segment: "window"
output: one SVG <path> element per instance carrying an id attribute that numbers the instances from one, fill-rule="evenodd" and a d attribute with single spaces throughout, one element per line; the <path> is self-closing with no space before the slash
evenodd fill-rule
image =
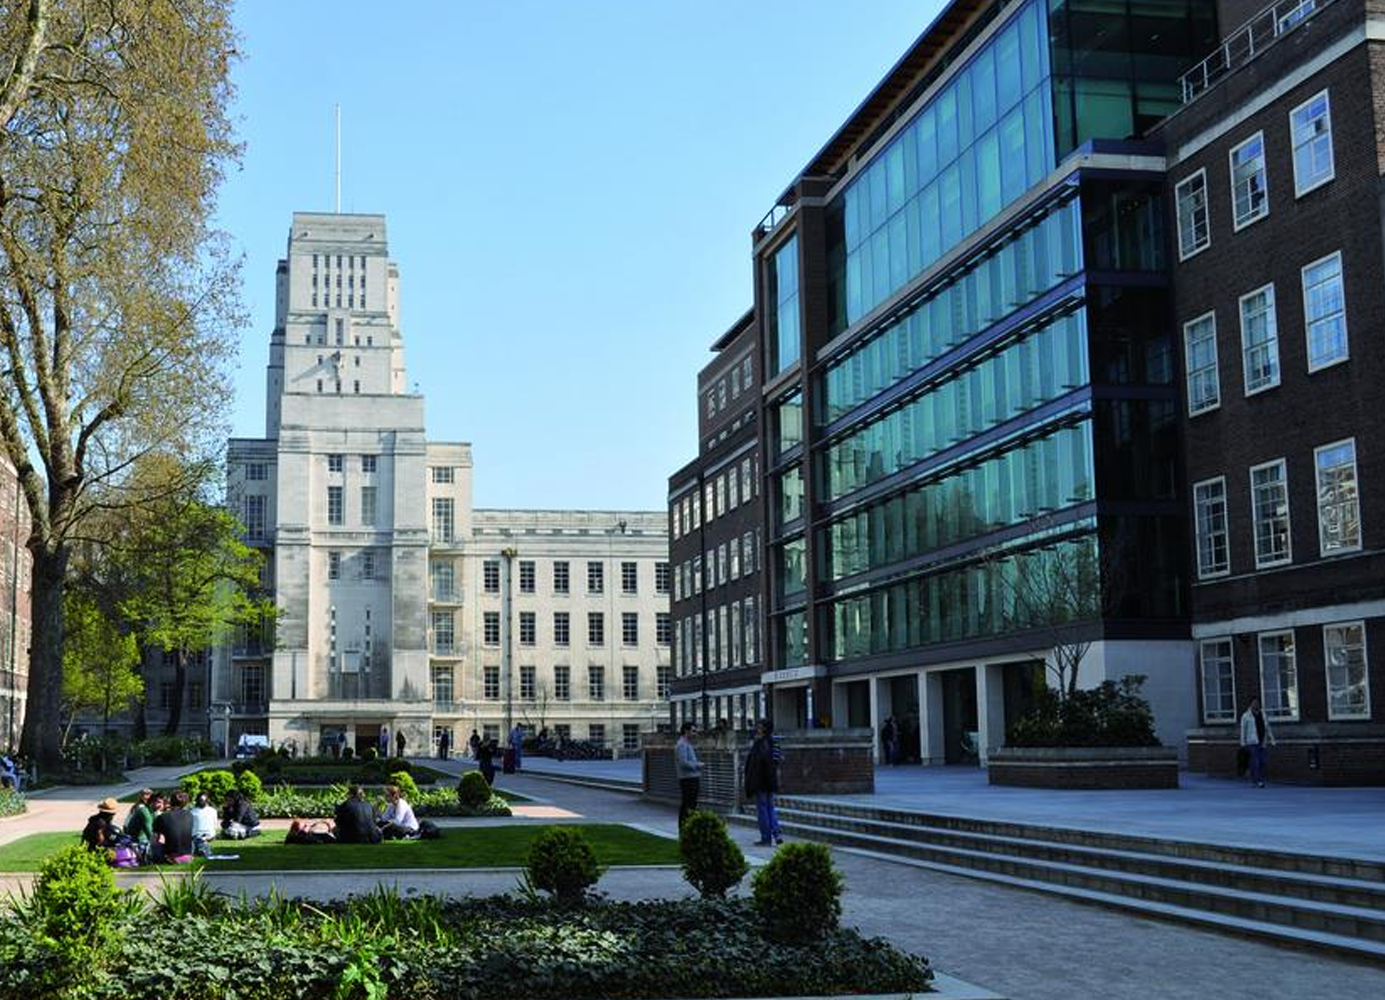
<path id="1" fill-rule="evenodd" d="M 571 700 L 570 667 L 566 665 L 555 665 L 554 670 L 554 696 L 556 700 L 567 701 Z"/>
<path id="2" fill-rule="evenodd" d="M 339 580 L 341 577 L 341 553 L 338 551 L 328 551 L 328 580 Z"/>
<path id="3" fill-rule="evenodd" d="M 692 527 L 695 529 L 701 526 L 701 494 L 695 491 L 691 496 Z"/>
<path id="4" fill-rule="evenodd" d="M 755 601 L 755 597 L 746 597 L 744 611 L 744 627 L 746 648 L 745 661 L 749 664 L 757 663 L 759 659 L 758 632 Z"/>
<path id="5" fill-rule="evenodd" d="M 374 526 L 377 518 L 376 502 L 377 498 L 377 487 L 372 486 L 362 486 L 360 492 L 360 513 L 361 523 L 366 526 Z"/>
<path id="6" fill-rule="evenodd" d="M 693 585 L 693 592 L 700 595 L 703 590 L 702 556 L 696 556 L 692 561 Z"/>
<path id="7" fill-rule="evenodd" d="M 1291 630 L 1281 632 L 1265 633 L 1258 635 L 1262 710 L 1269 719 L 1296 720 L 1299 714 L 1294 634 Z"/>
<path id="8" fill-rule="evenodd" d="M 455 467 L 438 466 L 432 468 L 432 482 L 435 484 L 451 484 L 455 483 Z"/>
<path id="9" fill-rule="evenodd" d="M 729 623 L 729 650 L 730 668 L 736 668 L 742 665 L 742 611 L 740 602 L 736 601 L 731 604 Z"/>
<path id="10" fill-rule="evenodd" d="M 361 455 L 362 473 L 371 474 L 377 472 L 377 455 Z M 357 364 L 359 364 L 359 358 L 357 358 Z"/>
<path id="11" fill-rule="evenodd" d="M 667 699 L 671 692 L 671 684 L 673 676 L 673 670 L 671 666 L 661 665 L 656 668 L 658 692 L 658 697 L 662 699 Z"/>
<path id="12" fill-rule="evenodd" d="M 638 579 L 637 568 L 637 563 L 632 561 L 625 561 L 621 563 L 622 586 L 622 593 L 628 595 L 632 595 L 637 593 L 637 583 Z"/>
<path id="13" fill-rule="evenodd" d="M 604 747 L 606 740 L 605 724 L 592 724 L 588 725 L 588 738 L 591 743 Z"/>
<path id="14" fill-rule="evenodd" d="M 1230 637 L 1203 641 L 1200 646 L 1203 699 L 1203 718 L 1205 723 L 1235 722 L 1237 718 L 1234 683 L 1233 645 Z"/>
<path id="15" fill-rule="evenodd" d="M 622 694 L 625 701 L 637 701 L 639 697 L 639 667 L 634 665 L 624 665 L 623 670 L 623 677 Z"/>
<path id="16" fill-rule="evenodd" d="M 717 631 L 719 650 L 717 665 L 720 669 L 727 669 L 730 665 L 729 647 L 731 635 L 728 625 L 728 607 L 723 606 L 718 609 Z"/>
<path id="17" fill-rule="evenodd" d="M 328 466 L 329 473 L 341 473 L 343 470 L 343 456 L 339 454 L 331 454 L 327 456 Z"/>
<path id="18" fill-rule="evenodd" d="M 1309 373 L 1348 359 L 1349 354 L 1342 274 L 1341 256 L 1338 252 L 1306 266 L 1301 270 Z"/>
<path id="19" fill-rule="evenodd" d="M 1323 626 L 1329 719 L 1370 719 L 1370 708 L 1365 631 L 1363 621 Z"/>
<path id="20" fill-rule="evenodd" d="M 570 642 L 570 618 L 568 612 L 555 612 L 553 618 L 553 633 L 555 645 L 566 647 Z"/>
<path id="21" fill-rule="evenodd" d="M 531 560 L 521 560 L 519 564 L 519 589 L 522 594 L 535 594 L 536 575 L 535 570 L 535 563 Z"/>
<path id="22" fill-rule="evenodd" d="M 672 630 L 670 614 L 666 612 L 656 612 L 656 644 L 663 646 L 670 646 L 672 639 Z"/>
<path id="23" fill-rule="evenodd" d="M 454 651 L 454 617 L 452 611 L 432 611 L 431 616 L 431 621 L 433 636 L 433 652 L 443 655 L 451 655 Z"/>
<path id="24" fill-rule="evenodd" d="M 450 706 L 454 700 L 454 671 L 452 665 L 433 666 L 431 672 L 433 699 L 436 706 L 443 707 Z"/>
<path id="25" fill-rule="evenodd" d="M 638 614 L 633 612 L 622 612 L 622 644 L 627 647 L 638 646 Z"/>
<path id="26" fill-rule="evenodd" d="M 522 700 L 531 702 L 537 700 L 536 669 L 533 665 L 522 665 L 520 669 L 520 696 Z"/>
<path id="27" fill-rule="evenodd" d="M 432 538 L 433 542 L 449 543 L 453 542 L 454 508 L 453 498 L 435 497 L 432 500 Z"/>
<path id="28" fill-rule="evenodd" d="M 604 568 L 602 563 L 598 561 L 588 561 L 587 566 L 587 590 L 589 594 L 601 594 L 604 590 Z"/>
<path id="29" fill-rule="evenodd" d="M 739 579 L 740 575 L 740 547 L 738 542 L 734 538 L 729 545 L 729 577 L 731 581 L 735 581 Z"/>
<path id="30" fill-rule="evenodd" d="M 249 706 L 259 706 L 265 699 L 265 672 L 263 664 L 247 664 L 242 669 L 240 680 L 240 686 L 241 704 Z"/>
<path id="31" fill-rule="evenodd" d="M 726 511 L 726 477 L 723 475 L 717 477 L 714 482 L 715 486 L 715 498 L 716 516 L 720 517 L 724 515 Z"/>
<path id="32" fill-rule="evenodd" d="M 1175 189 L 1177 212 L 1179 255 L 1180 260 L 1187 259 L 1210 245 L 1210 233 L 1205 170 L 1200 171 L 1179 183 Z"/>
<path id="33" fill-rule="evenodd" d="M 500 736 L 500 728 L 498 724 L 483 724 L 481 732 L 482 738 L 487 741 L 498 740 Z"/>
<path id="34" fill-rule="evenodd" d="M 703 496 L 704 498 L 704 504 L 707 522 L 711 522 L 716 517 L 715 502 L 715 489 L 714 482 L 709 481 L 704 484 Z"/>
<path id="35" fill-rule="evenodd" d="M 668 562 L 655 562 L 655 593 L 659 595 L 668 595 L 670 592 L 670 567 Z"/>
<path id="36" fill-rule="evenodd" d="M 740 468 L 741 492 L 744 499 L 748 502 L 752 496 L 751 458 L 747 458 L 742 461 Z"/>
<path id="37" fill-rule="evenodd" d="M 747 574 L 751 573 L 754 569 L 755 565 L 755 556 L 754 539 L 751 532 L 746 532 L 742 538 L 743 572 Z"/>
<path id="38" fill-rule="evenodd" d="M 570 591 L 570 580 L 569 563 L 565 561 L 554 561 L 553 566 L 553 593 L 567 595 Z"/>
<path id="39" fill-rule="evenodd" d="M 1229 546 L 1225 479 L 1221 477 L 1195 484 L 1193 489 L 1198 573 L 1199 578 L 1215 577 L 1229 572 Z"/>
<path id="40" fill-rule="evenodd" d="M 363 580 L 375 580 L 375 554 L 373 550 L 367 549 L 361 552 L 360 563 L 361 570 L 360 575 Z"/>
<path id="41" fill-rule="evenodd" d="M 1296 196 L 1301 196 L 1333 179 L 1334 174 L 1329 95 L 1324 90 L 1290 112 L 1290 129 L 1292 142 Z"/>
<path id="42" fill-rule="evenodd" d="M 728 552 L 726 543 L 721 543 L 717 549 L 717 571 L 716 573 L 718 585 L 725 585 L 728 581 L 728 573 L 729 569 L 728 556 Z"/>
<path id="43" fill-rule="evenodd" d="M 1275 311 L 1274 288 L 1272 284 L 1241 297 L 1240 304 L 1245 393 L 1249 395 L 1278 385 L 1280 381 Z"/>
<path id="44" fill-rule="evenodd" d="M 249 495 L 244 498 L 246 538 L 252 540 L 265 538 L 266 529 L 266 497 L 262 495 Z"/>
<path id="45" fill-rule="evenodd" d="M 1252 511 L 1255 535 L 1255 560 L 1257 569 L 1291 562 L 1289 510 L 1286 467 L 1283 459 L 1251 468 Z"/>
<path id="46" fill-rule="evenodd" d="M 498 594 L 500 589 L 500 565 L 498 560 L 484 560 L 483 565 L 483 589 L 486 594 Z"/>
<path id="47" fill-rule="evenodd" d="M 629 751 L 637 751 L 640 747 L 640 725 L 627 723 L 622 725 L 622 749 Z"/>
<path id="48" fill-rule="evenodd" d="M 456 599 L 455 580 L 455 571 L 452 562 L 431 562 L 430 567 L 430 579 L 433 601 L 452 601 Z"/>
<path id="49" fill-rule="evenodd" d="M 1215 313 L 1208 313 L 1184 324 L 1185 356 L 1186 360 L 1188 410 L 1190 417 L 1218 408 L 1220 397 Z"/>
<path id="50" fill-rule="evenodd" d="M 444 738 L 449 749 L 455 747 L 454 731 L 452 726 L 434 725 L 432 728 L 432 747 L 435 753 L 440 746 L 441 748 Z"/>
<path id="51" fill-rule="evenodd" d="M 496 611 L 485 611 L 483 615 L 483 642 L 487 645 L 493 646 L 500 644 L 500 613 Z"/>
<path id="52" fill-rule="evenodd" d="M 1235 230 L 1239 230 L 1267 215 L 1269 210 L 1267 191 L 1263 133 L 1257 132 L 1254 136 L 1232 149 L 1229 155 L 1233 206 L 1233 221 Z"/>
<path id="53" fill-rule="evenodd" d="M 727 505 L 728 509 L 734 509 L 740 503 L 739 494 L 739 479 L 736 470 L 733 466 L 727 475 Z"/>
<path id="54" fill-rule="evenodd" d="M 245 477 L 247 481 L 265 481 L 267 478 L 267 467 L 265 463 L 247 463 L 246 468 Z"/>
<path id="55" fill-rule="evenodd" d="M 1314 449 L 1317 483 L 1317 500 L 1321 555 L 1328 556 L 1361 549 L 1361 529 L 1354 438 Z"/>
<path id="56" fill-rule="evenodd" d="M 520 611 L 519 616 L 519 639 L 522 646 L 534 646 L 536 642 L 536 613 L 531 611 Z"/>
<path id="57" fill-rule="evenodd" d="M 344 520 L 343 486 L 328 486 L 327 491 L 327 513 L 329 525 L 342 525 Z"/>
<path id="58" fill-rule="evenodd" d="M 593 701 L 604 701 L 605 694 L 604 683 L 604 666 L 598 665 L 589 665 L 588 672 L 588 689 L 589 699 Z"/>
<path id="59" fill-rule="evenodd" d="M 485 700 L 499 701 L 500 696 L 500 666 L 490 665 L 483 668 L 483 696 Z"/>
<path id="60" fill-rule="evenodd" d="M 171 709 L 175 700 L 175 683 L 172 681 L 162 681 L 160 685 L 160 690 L 159 707 L 163 710 L 167 711 Z"/>
<path id="61" fill-rule="evenodd" d="M 588 612 L 588 645 L 596 647 L 604 645 L 604 615 L 600 612 Z"/>
<path id="62" fill-rule="evenodd" d="M 204 694 L 204 687 L 202 681 L 193 680 L 188 683 L 188 707 L 191 709 L 200 709 L 204 708 L 203 698 Z"/>

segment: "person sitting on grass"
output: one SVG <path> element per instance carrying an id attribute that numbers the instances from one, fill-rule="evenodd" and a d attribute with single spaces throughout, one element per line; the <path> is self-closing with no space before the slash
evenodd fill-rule
<path id="1" fill-rule="evenodd" d="M 388 805 L 379 822 L 382 839 L 401 839 L 418 837 L 419 825 L 411 806 L 404 797 L 400 789 L 394 785 L 387 785 L 384 790 Z"/>
<path id="2" fill-rule="evenodd" d="M 124 826 L 124 832 L 138 847 L 141 853 L 146 852 L 154 836 L 154 813 L 151 806 L 154 796 L 153 790 L 145 788 L 139 792 L 137 800 L 128 813 Z"/>
<path id="3" fill-rule="evenodd" d="M 228 793 L 220 816 L 222 830 L 229 839 L 241 839 L 258 836 L 260 832 L 260 820 L 248 797 L 238 790 L 233 790 Z"/>
<path id="4" fill-rule="evenodd" d="M 120 836 L 120 830 L 113 821 L 119 806 L 114 798 L 106 798 L 97 804 L 98 812 L 89 818 L 81 836 L 83 843 L 91 850 L 114 849 Z"/>
<path id="5" fill-rule="evenodd" d="M 212 855 L 211 843 L 218 831 L 218 811 L 211 805 L 209 796 L 205 792 L 199 794 L 196 801 L 196 807 L 192 812 L 193 823 L 192 828 L 193 853 L 208 858 Z"/>
<path id="6" fill-rule="evenodd" d="M 338 843 L 374 844 L 381 842 L 381 832 L 376 823 L 372 807 L 365 801 L 363 789 L 358 785 L 352 785 L 349 791 L 347 799 L 335 808 L 335 835 Z"/>
<path id="7" fill-rule="evenodd" d="M 187 792 L 180 790 L 173 794 L 171 809 L 157 816 L 154 823 L 155 842 L 151 850 L 152 859 L 157 862 L 184 864 L 192 861 L 192 849 L 193 814 L 188 808 L 189 796 Z"/>

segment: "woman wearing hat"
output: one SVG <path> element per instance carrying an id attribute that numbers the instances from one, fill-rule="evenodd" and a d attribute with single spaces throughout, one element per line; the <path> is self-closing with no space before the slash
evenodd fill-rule
<path id="1" fill-rule="evenodd" d="M 114 821 L 119 806 L 114 798 L 108 797 L 97 804 L 97 813 L 90 817 L 81 835 L 82 841 L 92 850 L 111 848 L 115 846 L 119 831 Z"/>

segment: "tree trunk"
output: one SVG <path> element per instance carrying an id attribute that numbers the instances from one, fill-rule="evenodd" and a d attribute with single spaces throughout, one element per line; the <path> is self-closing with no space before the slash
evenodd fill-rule
<path id="1" fill-rule="evenodd" d="M 33 561 L 31 603 L 32 622 L 29 658 L 28 698 L 21 743 L 22 752 L 37 762 L 41 770 L 55 770 L 61 767 L 62 716 L 61 707 L 63 672 L 62 658 L 64 626 L 63 591 L 69 557 L 69 548 L 61 543 L 54 549 L 30 544 Z"/>
<path id="2" fill-rule="evenodd" d="M 184 650 L 178 648 L 175 652 L 175 674 L 173 695 L 168 717 L 164 729 L 164 734 L 170 736 L 177 735 L 181 720 L 181 711 L 184 698 L 187 671 L 186 664 L 186 654 Z"/>
<path id="3" fill-rule="evenodd" d="M 147 707 L 150 695 L 150 688 L 148 670 L 148 655 L 144 644 L 138 645 L 139 657 L 136 669 L 144 683 L 144 696 L 140 698 L 133 713 L 132 734 L 132 740 L 141 741 L 147 738 L 148 732 Z"/>

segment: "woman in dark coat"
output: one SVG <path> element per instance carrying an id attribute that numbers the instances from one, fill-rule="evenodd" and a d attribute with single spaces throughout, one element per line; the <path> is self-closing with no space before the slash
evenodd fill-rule
<path id="1" fill-rule="evenodd" d="M 778 778 L 772 734 L 772 724 L 766 719 L 756 724 L 754 741 L 746 758 L 743 785 L 746 795 L 755 797 L 760 838 L 756 846 L 768 846 L 782 842 L 773 796 L 778 792 Z"/>

